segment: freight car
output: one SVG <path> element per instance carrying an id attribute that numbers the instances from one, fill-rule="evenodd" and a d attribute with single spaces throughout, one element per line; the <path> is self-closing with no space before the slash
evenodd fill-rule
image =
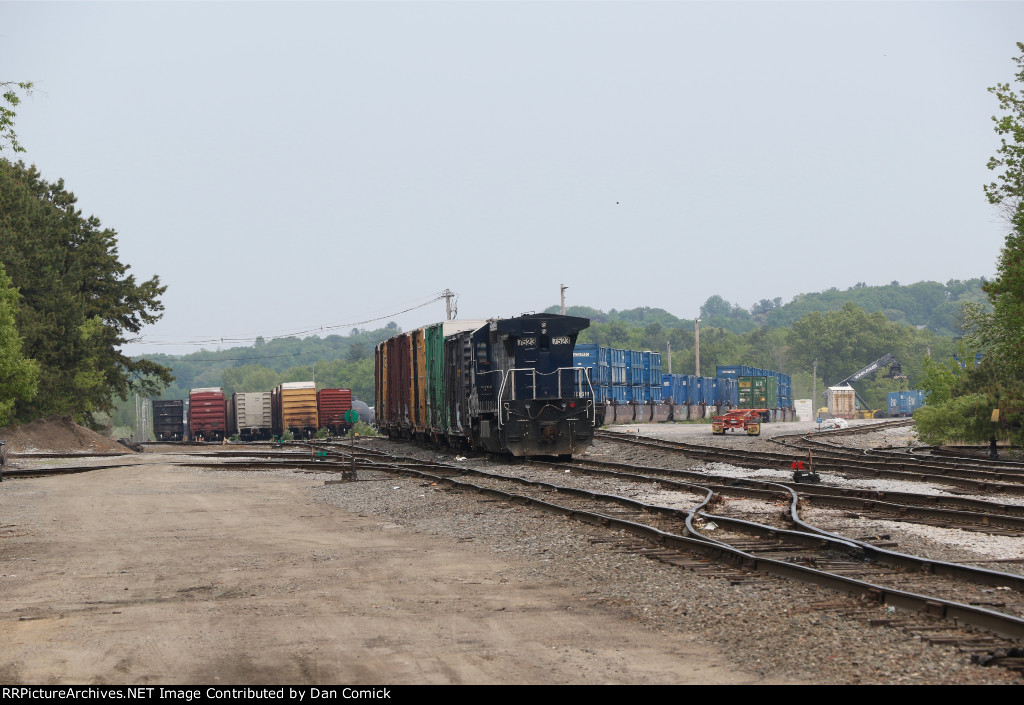
<path id="1" fill-rule="evenodd" d="M 417 438 L 454 446 L 522 456 L 553 455 L 568 456 L 592 443 L 595 415 L 594 392 L 586 371 L 573 366 L 573 351 L 578 334 L 590 325 L 588 319 L 550 314 L 531 314 L 509 319 L 497 319 L 484 322 L 447 322 L 428 326 L 390 338 L 376 347 L 375 405 L 378 427 L 392 438 Z"/>
<path id="2" fill-rule="evenodd" d="M 226 437 L 226 409 L 224 393 L 220 387 L 192 388 L 189 395 L 188 420 L 191 439 L 195 441 L 220 441 Z"/>
<path id="3" fill-rule="evenodd" d="M 316 391 L 319 427 L 328 429 L 332 434 L 344 434 L 352 425 L 345 417 L 347 412 L 351 411 L 353 407 L 353 397 L 350 389 L 340 389 L 327 388 Z"/>
<path id="4" fill-rule="evenodd" d="M 272 433 L 272 411 L 271 392 L 247 392 L 243 393 L 235 392 L 227 402 L 227 422 L 229 434 L 237 434 L 240 440 L 246 441 L 259 440 L 270 440 Z"/>
<path id="5" fill-rule="evenodd" d="M 157 441 L 181 441 L 184 437 L 184 400 L 153 400 L 152 405 L 152 411 L 154 436 Z"/>
<path id="6" fill-rule="evenodd" d="M 291 382 L 283 383 L 274 388 L 271 393 L 271 402 L 274 434 L 280 436 L 286 432 L 290 432 L 297 438 L 312 438 L 319 428 L 315 385 L 313 381 L 306 382 Z"/>

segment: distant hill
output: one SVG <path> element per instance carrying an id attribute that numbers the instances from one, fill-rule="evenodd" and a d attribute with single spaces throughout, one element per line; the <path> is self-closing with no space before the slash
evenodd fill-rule
<path id="1" fill-rule="evenodd" d="M 861 283 L 845 290 L 832 288 L 820 293 L 799 294 L 789 303 L 767 312 L 766 325 L 784 328 L 811 311 L 827 312 L 839 309 L 849 301 L 871 313 L 881 311 L 891 321 L 929 330 L 944 336 L 955 337 L 960 336 L 962 323 L 960 319 L 963 303 L 970 302 L 987 305 L 987 298 L 981 287 L 985 281 L 982 277 L 964 281 L 952 280 L 945 283 L 925 281 L 903 286 L 896 281 L 884 286 L 867 286 Z"/>
<path id="2" fill-rule="evenodd" d="M 806 314 L 813 311 L 825 312 L 839 310 L 849 301 L 871 313 L 880 311 L 891 321 L 931 331 L 947 337 L 961 336 L 960 316 L 964 302 L 987 304 L 987 298 L 982 289 L 984 278 L 964 280 L 950 280 L 944 284 L 932 281 L 924 281 L 902 286 L 897 282 L 882 286 L 870 286 L 860 283 L 845 290 L 831 288 L 823 292 L 798 294 L 789 303 L 783 304 L 781 298 L 761 300 L 747 309 L 716 295 L 708 298 L 701 308 L 701 328 L 717 327 L 736 334 L 743 334 L 763 326 L 771 328 L 787 327 Z M 598 323 L 620 322 L 632 327 L 644 327 L 656 323 L 668 328 L 693 327 L 693 319 L 682 319 L 660 308 L 643 307 L 620 311 L 613 309 L 607 312 L 584 306 L 567 307 L 567 314 L 586 317 Z M 559 313 L 558 305 L 547 308 L 546 313 Z"/>

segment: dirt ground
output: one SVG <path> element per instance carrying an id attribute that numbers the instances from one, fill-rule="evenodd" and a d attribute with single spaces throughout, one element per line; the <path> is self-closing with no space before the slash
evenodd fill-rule
<path id="1" fill-rule="evenodd" d="M 8 451 L 16 453 L 43 452 L 87 452 L 100 453 L 111 452 L 120 453 L 132 451 L 114 440 L 74 423 L 69 416 L 56 416 L 48 418 L 35 420 L 29 423 L 0 429 L 0 439 L 6 442 Z"/>
<path id="2" fill-rule="evenodd" d="M 768 683 L 732 667 L 726 655 L 707 652 L 694 635 L 659 633 L 622 611 L 588 604 L 566 587 L 529 578 L 527 568 L 435 536 L 422 535 L 311 500 L 311 477 L 199 471 L 169 464 L 167 456 L 153 456 L 151 463 L 44 479 L 3 481 L 0 490 L 0 684 L 203 684 L 718 683 Z"/>

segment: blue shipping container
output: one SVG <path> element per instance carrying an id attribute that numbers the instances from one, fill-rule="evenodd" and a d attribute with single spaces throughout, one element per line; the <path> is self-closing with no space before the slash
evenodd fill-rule
<path id="1" fill-rule="evenodd" d="M 914 411 L 924 405 L 925 399 L 925 392 L 918 390 L 897 392 L 888 394 L 888 412 L 890 416 L 908 416 L 912 415 Z"/>

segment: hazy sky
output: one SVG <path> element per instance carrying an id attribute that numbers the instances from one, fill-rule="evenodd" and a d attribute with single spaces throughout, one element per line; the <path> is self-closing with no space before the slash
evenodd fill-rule
<path id="1" fill-rule="evenodd" d="M 63 178 L 84 212 L 119 232 L 120 256 L 140 279 L 157 274 L 166 286 L 164 318 L 127 352 L 190 352 L 200 346 L 167 343 L 274 335 L 322 327 L 377 327 L 392 319 L 406 329 L 444 318 L 444 302 L 392 317 L 448 288 L 458 293 L 460 317 L 509 316 L 557 304 L 560 283 L 568 284 L 567 303 L 621 309 L 647 305 L 692 318 L 712 293 L 747 307 L 758 300 L 853 285 L 991 276 L 1006 231 L 980 190 L 993 177 L 985 165 L 999 143 L 989 118 L 999 109 L 986 87 L 1013 80 L 1017 41 L 1024 41 L 1024 2 L 937 2 L 428 2 L 0 3 L 0 80 L 34 81 L 38 91 L 19 108 L 16 128 L 27 154 L 48 181 Z"/>

